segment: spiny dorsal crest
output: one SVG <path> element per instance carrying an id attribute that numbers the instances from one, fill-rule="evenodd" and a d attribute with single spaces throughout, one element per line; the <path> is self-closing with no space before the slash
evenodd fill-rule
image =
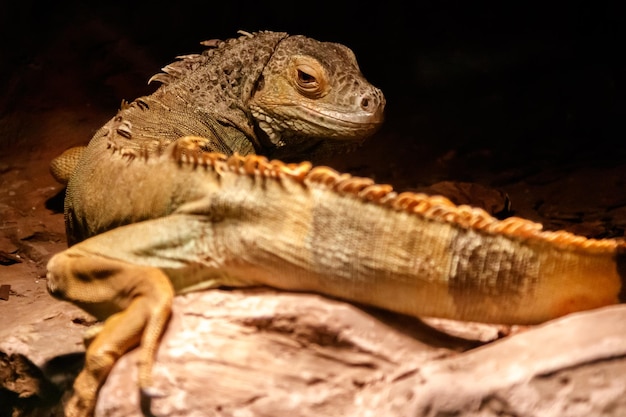
<path id="1" fill-rule="evenodd" d="M 273 179 L 290 179 L 298 182 L 307 187 L 322 187 L 343 196 L 357 198 L 363 201 L 388 207 L 396 211 L 401 211 L 433 221 L 449 223 L 462 228 L 493 235 L 502 235 L 513 239 L 543 241 L 565 250 L 573 250 L 580 249 L 596 251 L 600 253 L 614 251 L 619 247 L 624 248 L 626 244 L 618 239 L 590 239 L 564 231 L 543 231 L 541 224 L 517 217 L 498 220 L 482 209 L 465 205 L 456 205 L 443 196 L 430 196 L 425 194 L 408 192 L 398 193 L 388 184 L 376 184 L 371 178 L 355 177 L 324 166 L 314 166 L 309 162 L 287 164 L 277 160 L 271 160 L 259 155 L 240 156 L 236 154 L 229 157 L 224 154 L 181 151 L 174 143 L 171 154 L 178 164 L 188 164 L 198 167 L 211 168 L 220 175 L 229 172 L 240 175 L 257 176 Z"/>
<path id="2" fill-rule="evenodd" d="M 214 39 L 200 42 L 200 44 L 209 48 L 200 54 L 191 54 L 178 56 L 176 61 L 167 65 L 161 69 L 164 72 L 156 74 L 149 79 L 149 84 L 154 81 L 159 82 L 164 85 L 168 85 L 189 75 L 196 72 L 202 67 L 215 63 L 214 68 L 228 72 L 228 68 L 234 66 L 225 64 L 224 60 L 244 60 L 248 57 L 256 61 L 254 57 L 261 56 L 261 52 L 253 46 L 256 42 L 248 42 L 255 39 L 260 43 L 267 45 L 272 50 L 280 40 L 288 36 L 288 33 L 282 33 L 266 31 L 251 33 L 239 31 L 242 36 L 224 40 Z M 213 80 L 217 82 L 217 75 L 214 75 Z M 228 55 L 227 59 L 225 59 L 225 55 Z"/>

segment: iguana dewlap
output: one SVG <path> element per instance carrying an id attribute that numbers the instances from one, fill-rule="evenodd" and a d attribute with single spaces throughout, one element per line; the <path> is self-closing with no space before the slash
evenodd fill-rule
<path id="1" fill-rule="evenodd" d="M 293 291 L 312 291 L 416 316 L 434 316 L 502 323 L 536 323 L 572 312 L 619 302 L 624 293 L 625 245 L 621 240 L 593 240 L 563 232 L 543 232 L 540 225 L 516 217 L 499 222 L 480 209 L 453 205 L 446 198 L 395 192 L 390 187 L 307 163 L 289 164 L 271 160 L 253 153 L 297 159 L 309 153 L 316 157 L 347 141 L 358 141 L 375 131 L 382 120 L 383 95 L 362 78 L 352 54 L 345 47 L 267 31 L 219 44 L 201 56 L 185 57 L 158 78 L 166 83 L 155 94 L 126 105 L 94 137 L 87 148 L 80 151 L 68 185 L 66 201 L 68 240 L 76 245 L 53 257 L 48 264 L 48 287 L 52 295 L 75 303 L 104 322 L 100 332 L 89 337 L 85 367 L 74 384 L 75 392 L 65 412 L 72 417 L 92 414 L 99 388 L 117 359 L 137 344 L 141 345 L 139 383 L 149 393 L 151 365 L 176 293 L 220 286 L 266 285 Z M 250 71 L 241 64 L 255 66 L 261 60 L 253 80 L 232 75 Z M 200 98 L 207 99 L 207 108 L 198 105 Z"/>

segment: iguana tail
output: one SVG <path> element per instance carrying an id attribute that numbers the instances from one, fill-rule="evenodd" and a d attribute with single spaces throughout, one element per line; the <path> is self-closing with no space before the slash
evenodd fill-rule
<path id="1" fill-rule="evenodd" d="M 50 164 L 50 171 L 55 180 L 60 183 L 66 185 L 69 181 L 71 175 L 77 165 L 87 146 L 78 146 L 67 149 L 60 155 L 52 160 Z"/>

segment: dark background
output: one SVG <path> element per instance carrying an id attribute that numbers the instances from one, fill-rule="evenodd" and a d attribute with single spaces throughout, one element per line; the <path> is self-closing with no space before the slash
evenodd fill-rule
<path id="1" fill-rule="evenodd" d="M 542 160 L 544 165 L 597 155 L 603 163 L 623 158 L 626 108 L 625 3 L 616 1 L 510 2 L 423 1 L 400 3 L 387 2 L 323 1 L 300 2 L 182 1 L 178 2 L 112 1 L 91 6 L 79 1 L 44 2 L 27 1 L 3 2 L 0 11 L 1 28 L 0 67 L 0 117 L 16 110 L 95 105 L 116 111 L 120 102 L 154 90 L 145 81 L 176 56 L 201 51 L 200 40 L 236 36 L 236 31 L 276 30 L 344 43 L 354 50 L 366 77 L 385 92 L 387 99 L 387 124 L 379 136 L 387 142 L 382 151 L 422 152 L 425 148 L 435 156 L 453 151 L 456 156 L 489 148 L 491 157 L 486 161 L 494 171 L 532 159 Z"/>

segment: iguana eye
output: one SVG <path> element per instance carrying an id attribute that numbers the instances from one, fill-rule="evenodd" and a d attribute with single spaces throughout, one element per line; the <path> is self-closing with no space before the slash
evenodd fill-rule
<path id="1" fill-rule="evenodd" d="M 319 85 L 314 75 L 311 74 L 306 71 L 308 69 L 298 68 L 297 71 L 298 79 L 298 83 L 302 88 L 307 89 L 314 89 Z"/>
<path id="2" fill-rule="evenodd" d="M 311 98 L 318 98 L 325 94 L 326 86 L 326 82 L 325 71 L 319 62 L 313 58 L 300 56 L 296 59 L 294 63 L 293 83 L 298 91 L 305 96 Z"/>

